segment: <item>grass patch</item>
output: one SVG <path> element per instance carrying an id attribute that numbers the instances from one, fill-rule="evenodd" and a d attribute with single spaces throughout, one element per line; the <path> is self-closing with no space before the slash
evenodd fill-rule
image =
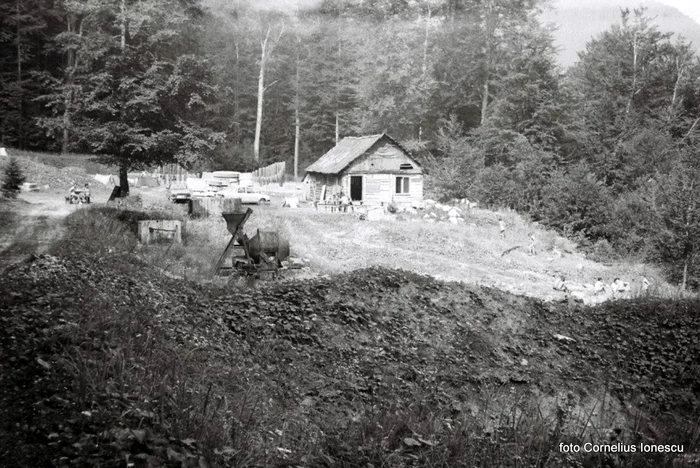
<path id="1" fill-rule="evenodd" d="M 8 149 L 9 154 L 21 157 L 36 163 L 59 169 L 72 168 L 79 168 L 90 174 L 108 174 L 117 173 L 118 167 L 104 164 L 104 158 L 99 156 L 93 155 L 69 153 L 65 154 L 46 152 L 40 152 L 12 149 Z"/>

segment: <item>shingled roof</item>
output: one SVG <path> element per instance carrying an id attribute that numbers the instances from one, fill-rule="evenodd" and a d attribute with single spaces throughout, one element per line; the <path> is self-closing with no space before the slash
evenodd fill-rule
<path id="1" fill-rule="evenodd" d="M 306 168 L 306 172 L 310 172 L 328 174 L 338 174 L 354 161 L 365 153 L 376 143 L 384 137 L 399 148 L 410 157 L 409 153 L 394 140 L 386 134 L 373 135 L 358 137 L 345 137 L 334 147 L 315 162 Z"/>

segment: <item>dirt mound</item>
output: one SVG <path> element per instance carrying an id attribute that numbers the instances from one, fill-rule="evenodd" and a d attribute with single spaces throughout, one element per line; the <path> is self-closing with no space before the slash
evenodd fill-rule
<path id="1" fill-rule="evenodd" d="M 461 463 L 468 458 L 481 466 L 526 466 L 546 455 L 550 466 L 572 466 L 556 449 L 558 443 L 574 438 L 607 441 L 607 429 L 618 427 L 629 444 L 675 436 L 674 443 L 694 444 L 687 415 L 697 414 L 700 393 L 697 363 L 700 317 L 697 303 L 613 303 L 593 310 L 566 304 L 548 304 L 496 290 L 443 282 L 408 272 L 373 268 L 327 278 L 262 285 L 259 289 L 234 292 L 203 288 L 163 277 L 126 255 L 89 258 L 40 257 L 7 270 L 0 282 L 0 394 L 5 395 L 0 409 L 0 447 L 23 447 L 15 453 L 0 452 L 0 457 L 22 464 L 114 463 L 118 460 L 140 460 L 136 466 L 197 466 L 203 454 L 217 463 L 264 465 L 343 466 L 396 466 Z M 634 433 L 624 425 L 627 403 L 642 403 Z M 655 467 L 671 461 L 660 457 Z M 666 432 L 669 421 L 676 432 Z"/>

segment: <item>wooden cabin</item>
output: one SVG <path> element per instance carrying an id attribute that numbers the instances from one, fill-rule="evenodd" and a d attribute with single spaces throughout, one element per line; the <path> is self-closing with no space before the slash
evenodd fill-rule
<path id="1" fill-rule="evenodd" d="M 308 200 L 316 202 L 324 202 L 337 201 L 344 192 L 354 202 L 360 202 L 365 205 L 382 205 L 392 203 L 398 206 L 406 206 L 423 200 L 423 183 L 422 168 L 400 144 L 386 134 L 343 138 L 338 144 L 306 169 L 306 174 L 303 180 Z"/>

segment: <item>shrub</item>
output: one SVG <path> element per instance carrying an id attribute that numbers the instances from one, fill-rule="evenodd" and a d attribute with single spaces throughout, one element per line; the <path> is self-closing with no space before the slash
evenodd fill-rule
<path id="1" fill-rule="evenodd" d="M 23 173 L 16 158 L 11 157 L 4 170 L 4 175 L 1 189 L 4 195 L 9 198 L 15 198 L 17 194 L 20 190 L 20 186 L 25 182 L 26 178 Z"/>

